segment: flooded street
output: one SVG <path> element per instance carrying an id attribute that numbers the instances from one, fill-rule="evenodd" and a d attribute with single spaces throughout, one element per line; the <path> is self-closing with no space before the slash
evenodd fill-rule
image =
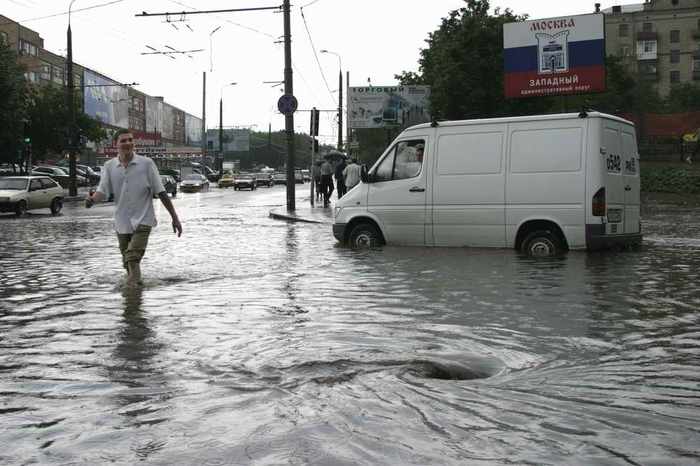
<path id="1" fill-rule="evenodd" d="M 0 464 L 291 464 L 431 464 L 610 464 L 679 465 L 700 463 L 700 209 L 651 204 L 643 211 L 644 246 L 640 252 L 570 253 L 561 259 L 531 260 L 508 250 L 385 248 L 375 251 L 352 251 L 338 246 L 328 225 L 288 223 L 268 218 L 269 209 L 286 202 L 283 186 L 249 192 L 211 190 L 203 194 L 181 194 L 174 202 L 183 223 L 183 237 L 173 235 L 165 208 L 156 208 L 160 224 L 153 232 L 142 267 L 146 284 L 142 291 L 122 291 L 123 271 L 112 225 L 112 206 L 67 205 L 59 218 L 38 211 L 23 218 L 0 216 Z"/>

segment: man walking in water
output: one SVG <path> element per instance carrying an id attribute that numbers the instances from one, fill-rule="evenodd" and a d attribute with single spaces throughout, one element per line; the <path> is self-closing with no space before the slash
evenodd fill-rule
<path id="1" fill-rule="evenodd" d="M 117 130 L 114 136 L 118 150 L 118 156 L 106 162 L 102 170 L 100 182 L 96 192 L 89 194 L 86 199 L 86 207 L 91 207 L 95 202 L 99 202 L 113 194 L 115 204 L 114 221 L 124 267 L 128 273 L 127 284 L 131 286 L 141 283 L 140 261 L 144 255 L 151 229 L 157 224 L 153 207 L 153 198 L 156 194 L 171 216 L 173 230 L 179 237 L 182 233 L 182 227 L 176 212 L 162 184 L 158 170 L 154 162 L 149 158 L 133 153 L 134 144 L 133 135 L 127 130 Z"/>

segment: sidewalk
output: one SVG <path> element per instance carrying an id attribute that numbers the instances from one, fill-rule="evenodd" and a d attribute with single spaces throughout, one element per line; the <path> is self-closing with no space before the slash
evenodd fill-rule
<path id="1" fill-rule="evenodd" d="M 312 223 L 332 225 L 333 221 L 334 204 L 332 201 L 330 206 L 326 208 L 323 207 L 321 202 L 312 207 L 310 203 L 310 199 L 307 197 L 302 199 L 296 199 L 296 209 L 293 211 L 288 211 L 286 206 L 277 207 L 269 211 L 269 216 L 274 219 L 295 222 Z"/>

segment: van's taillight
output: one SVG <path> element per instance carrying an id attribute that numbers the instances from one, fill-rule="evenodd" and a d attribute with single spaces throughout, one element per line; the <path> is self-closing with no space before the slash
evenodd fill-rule
<path id="1" fill-rule="evenodd" d="M 606 192 L 604 187 L 599 189 L 593 197 L 592 202 L 592 216 L 606 216 Z"/>

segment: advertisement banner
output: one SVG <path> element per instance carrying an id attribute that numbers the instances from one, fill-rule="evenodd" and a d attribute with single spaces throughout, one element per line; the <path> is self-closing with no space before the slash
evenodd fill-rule
<path id="1" fill-rule="evenodd" d="M 201 119 L 189 114 L 185 114 L 185 132 L 186 138 L 185 143 L 188 145 L 197 146 L 201 146 L 202 136 L 202 123 Z"/>
<path id="2" fill-rule="evenodd" d="M 84 70 L 83 83 L 84 81 L 84 103 L 85 113 L 91 117 L 100 121 L 106 124 L 122 128 L 129 128 L 129 101 L 128 88 L 115 81 L 109 79 L 88 70 Z"/>
<path id="3" fill-rule="evenodd" d="M 603 13 L 563 17 L 510 23 L 504 24 L 504 96 L 509 98 L 601 92 L 605 91 L 605 52 L 604 19 Z"/>
<path id="4" fill-rule="evenodd" d="M 430 99 L 430 86 L 382 86 L 348 87 L 348 126 L 353 129 L 366 128 L 376 128 L 413 125 L 430 121 L 429 103 Z"/>
<path id="5" fill-rule="evenodd" d="M 224 152 L 246 152 L 250 150 L 250 129 L 236 129 L 228 128 L 223 130 L 224 142 Z M 207 130 L 207 142 L 210 143 L 214 151 L 219 151 L 219 131 L 214 129 Z"/>
<path id="6" fill-rule="evenodd" d="M 162 103 L 163 114 L 162 112 L 163 117 L 161 134 L 163 138 L 174 140 L 175 138 L 175 108 L 169 105 L 170 104 Z"/>
<path id="7" fill-rule="evenodd" d="M 146 132 L 161 133 L 163 126 L 163 100 L 147 96 L 146 99 Z"/>

